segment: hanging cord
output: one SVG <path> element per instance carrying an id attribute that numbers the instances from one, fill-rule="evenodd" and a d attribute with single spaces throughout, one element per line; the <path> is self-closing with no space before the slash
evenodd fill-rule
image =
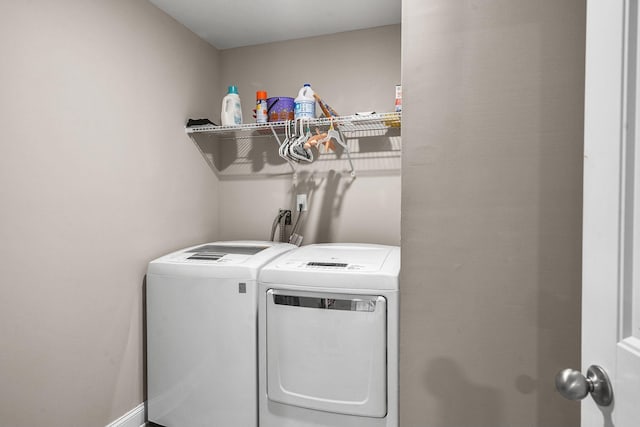
<path id="1" fill-rule="evenodd" d="M 298 234 L 298 230 L 302 223 L 301 219 L 303 218 L 304 214 L 303 209 L 303 205 L 299 203 L 298 208 L 298 214 L 288 241 L 293 244 L 300 246 L 303 238 L 304 237 Z"/>
<path id="2" fill-rule="evenodd" d="M 276 228 L 281 220 L 284 216 L 285 211 L 280 211 L 276 216 L 274 219 L 272 226 L 270 240 L 274 242 L 275 232 Z"/>
<path id="3" fill-rule="evenodd" d="M 298 204 L 298 214 L 295 222 L 293 227 L 291 235 L 297 233 L 301 218 L 304 214 L 302 210 L 303 206 L 301 203 L 299 206 Z"/>
<path id="4" fill-rule="evenodd" d="M 286 240 L 286 225 L 287 217 L 291 218 L 290 217 L 290 213 L 286 212 L 288 211 L 283 211 L 283 213 L 280 218 L 279 226 L 280 228 L 279 241 L 281 242 L 285 242 Z"/>
<path id="5" fill-rule="evenodd" d="M 280 227 L 279 236 L 279 242 L 286 242 L 286 226 L 288 221 L 290 225 L 291 215 L 291 211 L 287 210 L 280 210 L 274 219 L 272 226 L 270 240 L 274 241 L 276 230 L 278 226 Z"/>

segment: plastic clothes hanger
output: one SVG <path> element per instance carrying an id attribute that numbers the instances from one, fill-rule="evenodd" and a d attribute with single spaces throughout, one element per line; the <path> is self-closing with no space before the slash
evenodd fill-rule
<path id="1" fill-rule="evenodd" d="M 296 148 L 300 140 L 304 138 L 303 119 L 299 119 L 294 122 L 294 132 L 292 137 L 287 148 L 286 154 L 289 158 L 298 162 L 302 160 L 306 161 L 308 160 L 306 154 L 302 151 L 297 150 Z"/>
<path id="2" fill-rule="evenodd" d="M 277 131 L 276 130 L 276 126 L 272 125 L 268 125 L 278 145 L 278 153 L 283 159 L 287 161 L 287 163 L 290 167 L 293 173 L 294 179 L 295 181 L 296 174 L 295 168 L 290 159 L 283 157 L 282 151 L 285 146 L 286 138 L 288 134 L 287 128 L 288 128 L 287 124 L 283 125 L 283 131 L 285 135 L 285 139 L 281 141 Z"/>
<path id="3" fill-rule="evenodd" d="M 288 148 L 291 138 L 290 120 L 287 120 L 285 126 L 285 138 L 284 140 L 280 146 L 278 152 L 279 155 L 286 160 L 290 160 L 287 155 Z"/>
<path id="4" fill-rule="evenodd" d="M 333 120 L 332 118 L 329 129 L 327 132 L 327 137 L 319 142 L 324 144 L 325 148 L 328 152 L 329 149 L 335 150 L 335 147 L 331 141 L 333 139 L 341 146 L 343 147 L 347 154 L 347 156 L 351 170 L 351 176 L 355 178 L 355 171 L 350 154 L 350 151 L 345 141 L 343 140 L 341 132 L 335 129 L 334 126 Z"/>
<path id="5" fill-rule="evenodd" d="M 311 136 L 307 141 L 304 146 L 304 147 L 308 149 L 315 146 L 319 145 L 320 141 L 326 138 L 327 137 L 327 133 L 320 133 L 319 129 L 316 128 L 316 135 Z"/>
<path id="6" fill-rule="evenodd" d="M 326 133 L 326 137 L 319 141 L 320 144 L 323 144 L 325 152 L 335 151 L 335 146 L 331 140 L 334 139 L 344 148 L 347 149 L 346 144 L 342 141 L 341 136 L 339 132 L 335 130 L 333 120 L 333 118 L 330 123 L 330 127 Z"/>
<path id="7" fill-rule="evenodd" d="M 306 148 L 305 145 L 309 138 L 312 136 L 309 125 L 307 120 L 307 129 L 305 133 L 304 128 L 304 119 L 301 119 L 299 123 L 300 127 L 300 135 L 294 142 L 290 144 L 288 152 L 289 157 L 301 161 L 312 162 L 314 159 L 313 154 L 310 149 Z"/>
<path id="8" fill-rule="evenodd" d="M 288 139 L 288 126 L 289 125 L 285 124 L 284 129 L 284 138 L 281 142 L 278 149 L 278 153 L 280 157 L 283 157 L 284 156 L 283 152 L 283 148 L 286 144 Z"/>

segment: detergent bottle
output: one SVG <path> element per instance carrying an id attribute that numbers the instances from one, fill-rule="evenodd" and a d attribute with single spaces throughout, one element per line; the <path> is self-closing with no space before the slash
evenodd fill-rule
<path id="1" fill-rule="evenodd" d="M 305 83 L 303 87 L 300 90 L 297 97 L 295 99 L 294 113 L 295 119 L 304 118 L 315 118 L 315 105 L 316 101 L 314 97 L 314 92 L 311 87 L 310 83 Z"/>
<path id="2" fill-rule="evenodd" d="M 242 124 L 242 113 L 240 97 L 239 96 L 237 86 L 233 85 L 228 87 L 228 94 L 223 98 L 221 110 L 221 124 L 224 126 L 233 126 Z"/>

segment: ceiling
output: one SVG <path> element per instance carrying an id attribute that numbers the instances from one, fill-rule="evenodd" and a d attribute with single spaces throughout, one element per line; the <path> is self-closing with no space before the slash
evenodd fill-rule
<path id="1" fill-rule="evenodd" d="M 335 33 L 401 23 L 401 0 L 150 0 L 151 2 L 218 49 L 225 49 Z"/>

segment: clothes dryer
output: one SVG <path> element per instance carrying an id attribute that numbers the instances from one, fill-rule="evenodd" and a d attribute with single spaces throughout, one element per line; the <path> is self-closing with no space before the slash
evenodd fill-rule
<path id="1" fill-rule="evenodd" d="M 259 274 L 259 427 L 398 427 L 398 334 L 400 249 L 396 247 L 366 244 L 317 244 L 302 247 L 287 253 L 265 266 Z"/>
<path id="2" fill-rule="evenodd" d="M 147 382 L 148 408 L 148 421 L 167 427 L 241 426 L 256 427 L 257 422 L 257 277 L 259 268 L 276 257 L 294 248 L 291 244 L 255 241 L 227 241 L 195 246 L 169 254 L 151 262 L 148 267 L 146 284 Z"/>

